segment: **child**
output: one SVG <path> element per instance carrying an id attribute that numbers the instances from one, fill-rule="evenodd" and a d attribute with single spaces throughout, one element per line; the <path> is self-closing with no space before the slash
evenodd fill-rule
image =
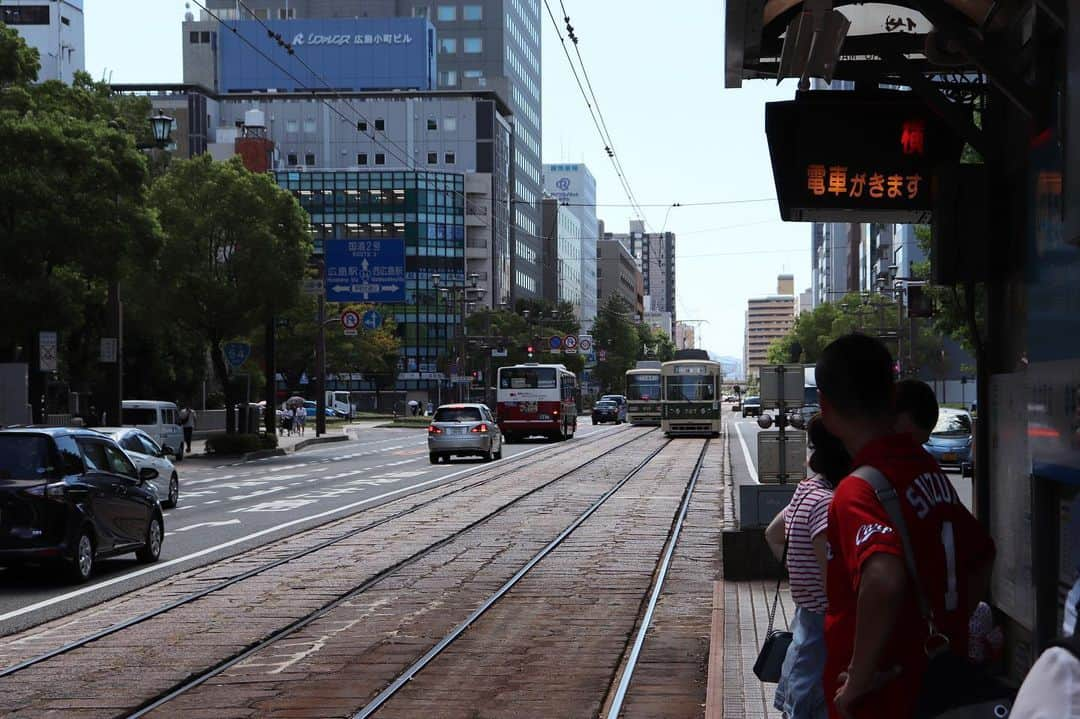
<path id="1" fill-rule="evenodd" d="M 927 442 L 937 422 L 939 412 L 938 403 L 933 389 L 927 383 L 914 379 L 905 379 L 895 385 L 895 429 L 897 433 L 909 433 L 920 446 Z"/>

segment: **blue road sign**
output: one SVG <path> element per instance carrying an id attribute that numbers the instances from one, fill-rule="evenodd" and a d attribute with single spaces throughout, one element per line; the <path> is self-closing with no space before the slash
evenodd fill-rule
<path id="1" fill-rule="evenodd" d="M 363 316 L 362 323 L 364 327 L 370 330 L 376 330 L 382 325 L 383 319 L 382 314 L 375 310 L 367 310 Z"/>
<path id="2" fill-rule="evenodd" d="M 326 277 L 326 299 L 330 302 L 405 302 L 405 264 L 404 241 L 399 238 L 381 239 L 329 240 L 325 241 Z"/>
<path id="3" fill-rule="evenodd" d="M 224 352 L 227 360 L 234 368 L 242 366 L 250 356 L 251 352 L 250 344 L 238 342 L 229 342 L 224 345 Z"/>
<path id="4" fill-rule="evenodd" d="M 549 341 L 549 345 L 552 350 L 557 350 L 561 348 L 562 344 L 562 338 L 558 336 L 551 336 Z"/>

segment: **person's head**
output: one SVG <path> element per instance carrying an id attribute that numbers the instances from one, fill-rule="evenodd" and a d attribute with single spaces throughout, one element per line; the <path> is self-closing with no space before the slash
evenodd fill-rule
<path id="1" fill-rule="evenodd" d="M 892 416 L 894 383 L 892 358 L 886 347 L 878 340 L 861 334 L 848 334 L 835 340 L 824 349 L 816 365 L 815 376 L 820 398 L 821 414 L 827 429 L 843 441 L 864 433 L 866 429 L 891 424 Z"/>
<path id="2" fill-rule="evenodd" d="M 830 484 L 834 487 L 851 472 L 851 458 L 840 439 L 830 433 L 826 427 L 821 415 L 814 415 L 807 426 L 808 446 L 811 451 L 809 466 L 812 471 L 820 475 Z"/>
<path id="3" fill-rule="evenodd" d="M 927 383 L 914 379 L 907 379 L 897 383 L 895 393 L 895 428 L 898 433 L 910 433 L 918 444 L 926 444 L 937 422 L 939 413 L 938 403 L 934 391 Z"/>

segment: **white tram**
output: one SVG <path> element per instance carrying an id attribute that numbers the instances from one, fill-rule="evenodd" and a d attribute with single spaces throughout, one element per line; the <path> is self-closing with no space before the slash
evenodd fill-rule
<path id="1" fill-rule="evenodd" d="M 720 436 L 722 419 L 721 410 L 722 368 L 720 364 L 709 360 L 705 350 L 685 350 L 677 353 L 675 360 L 663 363 L 661 370 L 662 391 L 661 426 L 666 436 Z"/>

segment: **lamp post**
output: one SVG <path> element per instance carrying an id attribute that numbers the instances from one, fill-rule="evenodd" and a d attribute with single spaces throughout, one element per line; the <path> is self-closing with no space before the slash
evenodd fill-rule
<path id="1" fill-rule="evenodd" d="M 468 283 L 459 285 L 443 285 L 441 273 L 432 273 L 431 278 L 432 284 L 440 294 L 446 295 L 450 301 L 450 305 L 456 310 L 460 299 L 461 305 L 461 334 L 459 340 L 456 324 L 452 341 L 456 354 L 455 364 L 461 377 L 464 369 L 463 365 L 465 352 L 466 326 L 466 321 L 469 305 L 482 299 L 486 293 L 486 289 L 478 287 L 479 273 L 470 273 L 467 277 Z M 460 388 L 457 397 L 462 400 Z"/>

